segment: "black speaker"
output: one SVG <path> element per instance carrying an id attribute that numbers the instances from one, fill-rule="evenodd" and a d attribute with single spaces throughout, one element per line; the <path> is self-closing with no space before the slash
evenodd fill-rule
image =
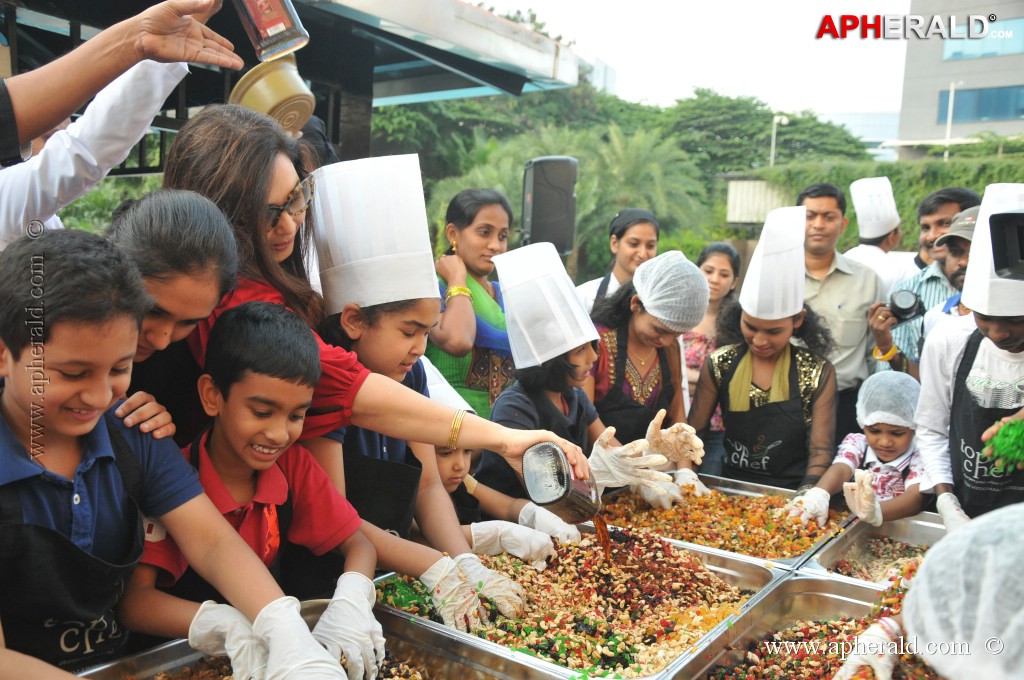
<path id="1" fill-rule="evenodd" d="M 574 191 L 578 173 L 578 160 L 567 156 L 549 156 L 532 159 L 525 164 L 522 219 L 522 244 L 547 241 L 553 243 L 560 255 L 565 256 L 573 250 L 575 229 L 576 199 Z"/>
<path id="2" fill-rule="evenodd" d="M 989 223 L 992 241 L 994 269 L 999 277 L 1012 279 L 1024 280 L 1024 211 L 1017 211 L 994 214 L 990 216 Z"/>

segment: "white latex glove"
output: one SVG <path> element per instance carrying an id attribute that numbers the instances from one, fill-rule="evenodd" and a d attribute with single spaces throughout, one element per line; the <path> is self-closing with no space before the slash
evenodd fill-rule
<path id="1" fill-rule="evenodd" d="M 687 424 L 683 423 L 676 423 L 666 429 L 660 429 L 666 415 L 666 409 L 660 409 L 647 428 L 646 438 L 649 444 L 649 453 L 663 455 L 670 461 L 677 462 L 691 461 L 694 465 L 699 465 L 704 455 L 704 445 L 702 441 L 696 434 L 696 430 Z"/>
<path id="2" fill-rule="evenodd" d="M 435 608 L 446 625 L 464 632 L 469 632 L 478 627 L 486 620 L 486 611 L 482 606 L 479 598 L 471 587 L 466 576 L 451 557 L 445 556 L 439 560 L 418 578 L 428 588 Z"/>
<path id="3" fill-rule="evenodd" d="M 880 526 L 883 520 L 880 503 L 875 495 L 872 485 L 872 474 L 864 470 L 855 470 L 854 482 L 843 483 L 843 492 L 847 505 L 861 520 L 873 526 Z"/>
<path id="4" fill-rule="evenodd" d="M 566 523 L 553 513 L 531 502 L 525 505 L 519 514 L 518 523 L 545 533 L 563 544 L 575 544 L 581 542 L 581 534 L 576 526 Z"/>
<path id="5" fill-rule="evenodd" d="M 674 471 L 673 476 L 675 484 L 695 496 L 700 497 L 710 494 L 710 490 L 701 482 L 696 472 L 687 468 L 681 468 Z"/>
<path id="6" fill-rule="evenodd" d="M 937 510 L 943 519 L 947 533 L 956 530 L 970 521 L 970 519 L 962 509 L 958 500 L 953 493 L 947 492 L 939 495 L 936 504 Z"/>
<path id="7" fill-rule="evenodd" d="M 539 571 L 547 566 L 546 558 L 555 556 L 555 549 L 550 536 L 536 529 L 505 521 L 496 520 L 470 524 L 473 543 L 472 548 L 474 555 L 496 555 L 506 552 L 528 562 Z"/>
<path id="8" fill-rule="evenodd" d="M 619 447 L 611 447 L 610 440 L 614 438 L 615 427 L 607 427 L 595 443 L 589 458 L 591 474 L 600 495 L 608 487 L 647 485 L 659 492 L 663 491 L 654 483 L 671 480 L 670 476 L 655 469 L 667 463 L 667 459 L 661 455 L 642 455 L 649 446 L 647 440 L 638 440 Z"/>
<path id="9" fill-rule="evenodd" d="M 834 677 L 834 680 L 848 680 L 854 677 L 862 667 L 871 667 L 876 680 L 891 680 L 893 670 L 899 657 L 894 654 L 889 654 L 886 650 L 892 648 L 894 642 L 882 625 L 875 623 L 854 639 L 854 646 L 852 652 L 847 656 L 846 660 Z"/>
<path id="10" fill-rule="evenodd" d="M 468 580 L 470 585 L 480 597 L 487 598 L 493 601 L 499 612 L 507 618 L 517 618 L 522 612 L 524 606 L 525 592 L 521 585 L 499 572 L 485 568 L 477 556 L 471 553 L 465 553 L 456 557 L 455 561 Z"/>
<path id="11" fill-rule="evenodd" d="M 364 679 L 373 680 L 384 662 L 385 644 L 381 626 L 374 617 L 372 609 L 376 598 L 374 585 L 370 579 L 358 572 L 346 572 L 339 577 L 334 595 L 312 632 L 314 638 L 319 642 L 336 658 L 345 657 L 347 673 L 354 680 Z"/>
<path id="12" fill-rule="evenodd" d="M 212 600 L 203 602 L 189 626 L 188 640 L 191 647 L 210 656 L 222 656 L 226 655 L 230 658 L 234 677 L 238 680 L 264 680 L 267 662 L 267 650 L 263 643 L 253 633 L 252 625 L 242 613 L 230 605 L 219 604 Z"/>
<path id="13" fill-rule="evenodd" d="M 265 680 L 280 680 L 300 678 L 315 680 L 348 680 L 338 657 L 334 657 L 318 642 L 314 639 L 307 625 L 300 614 L 300 604 L 296 598 L 286 596 L 278 599 L 265 606 L 257 616 L 252 628 L 257 637 L 262 640 L 269 652 Z"/>
<path id="14" fill-rule="evenodd" d="M 679 486 L 674 482 L 660 482 L 661 492 L 654 491 L 650 487 L 643 485 L 636 485 L 631 487 L 631 491 L 639 496 L 649 505 L 655 508 L 664 510 L 669 508 L 675 503 L 680 503 L 684 501 L 684 496 Z"/>
<path id="15" fill-rule="evenodd" d="M 813 487 L 789 501 L 785 507 L 789 517 L 799 517 L 802 524 L 806 525 L 810 520 L 814 520 L 819 527 L 824 527 L 827 521 L 830 498 L 830 494 L 825 490 L 817 487 Z"/>

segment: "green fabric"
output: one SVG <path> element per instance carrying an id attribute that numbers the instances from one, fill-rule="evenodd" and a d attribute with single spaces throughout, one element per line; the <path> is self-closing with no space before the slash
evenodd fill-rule
<path id="1" fill-rule="evenodd" d="M 496 328 L 503 331 L 507 331 L 505 313 L 487 291 L 473 276 L 468 276 L 466 286 L 472 293 L 472 306 L 477 316 Z"/>

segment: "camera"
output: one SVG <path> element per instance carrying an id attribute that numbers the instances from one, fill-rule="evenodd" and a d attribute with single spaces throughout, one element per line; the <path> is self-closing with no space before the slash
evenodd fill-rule
<path id="1" fill-rule="evenodd" d="M 893 293 L 890 298 L 889 307 L 897 321 L 897 325 L 905 323 L 924 316 L 926 310 L 919 297 L 913 292 L 909 290 L 900 290 Z"/>

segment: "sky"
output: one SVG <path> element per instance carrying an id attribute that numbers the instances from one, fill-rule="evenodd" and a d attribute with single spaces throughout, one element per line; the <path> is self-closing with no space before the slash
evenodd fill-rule
<path id="1" fill-rule="evenodd" d="M 911 0 L 784 0 L 778 3 L 761 0 L 630 0 L 612 3 L 608 0 L 485 0 L 499 12 L 534 9 L 550 35 L 576 42 L 572 50 L 584 60 L 600 59 L 615 69 L 615 94 L 628 100 L 666 106 L 691 95 L 694 87 L 707 87 L 729 96 L 754 96 L 782 113 L 809 110 L 819 113 L 897 112 L 900 107 L 905 50 L 904 40 L 815 38 L 825 14 L 837 18 L 843 14 L 908 14 Z"/>

